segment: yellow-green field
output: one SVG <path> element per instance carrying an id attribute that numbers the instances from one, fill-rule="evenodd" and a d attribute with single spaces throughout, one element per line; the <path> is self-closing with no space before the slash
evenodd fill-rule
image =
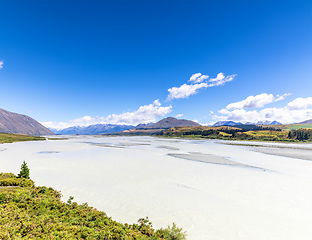
<path id="1" fill-rule="evenodd" d="M 266 137 L 272 138 L 274 137 L 283 138 L 287 138 L 288 134 L 288 132 L 286 131 L 271 131 L 263 130 L 261 131 L 248 131 L 243 133 L 249 135 L 250 135 L 257 138 L 257 137 L 261 138 Z"/>
<path id="2" fill-rule="evenodd" d="M 24 141 L 32 141 L 45 140 L 45 138 L 44 137 L 32 136 L 27 135 L 23 134 L 16 134 L 0 133 L 0 144 L 3 143 L 8 143 Z"/>

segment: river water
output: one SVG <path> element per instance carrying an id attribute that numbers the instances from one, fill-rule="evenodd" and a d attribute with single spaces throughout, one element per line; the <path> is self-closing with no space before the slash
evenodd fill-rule
<path id="1" fill-rule="evenodd" d="M 286 144 L 256 143 L 260 146 L 246 146 L 228 145 L 229 142 L 212 140 L 194 140 L 166 139 L 150 137 L 112 137 L 90 136 L 73 136 L 66 140 L 54 140 L 5 144 L 0 145 L 0 171 L 18 174 L 21 164 L 25 159 L 30 169 L 31 178 L 39 185 L 50 186 L 62 192 L 64 202 L 71 196 L 79 203 L 85 202 L 105 212 L 115 220 L 121 222 L 135 223 L 139 218 L 148 216 L 155 228 L 166 227 L 174 222 L 188 233 L 188 239 L 243 240 L 263 240 L 312 239 L 312 144 Z"/>

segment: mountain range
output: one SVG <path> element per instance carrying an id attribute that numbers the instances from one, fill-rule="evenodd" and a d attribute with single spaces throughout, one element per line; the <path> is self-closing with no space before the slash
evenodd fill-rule
<path id="1" fill-rule="evenodd" d="M 79 126 L 75 126 L 59 130 L 55 129 L 51 129 L 55 134 L 66 135 L 73 135 L 77 134 L 82 135 L 105 134 L 107 134 L 126 131 L 126 130 L 139 131 L 145 129 L 165 129 L 173 127 L 188 126 L 201 126 L 197 123 L 189 120 L 181 119 L 177 119 L 172 117 L 168 117 L 161 120 L 156 123 L 140 124 L 136 126 L 128 125 L 101 124 L 97 124 L 84 127 Z"/>
<path id="2" fill-rule="evenodd" d="M 226 121 L 219 121 L 212 125 L 213 126 L 217 126 L 215 127 L 222 126 L 228 126 L 245 125 L 281 125 L 281 123 L 276 121 L 259 121 L 255 123 L 248 122 L 244 124 L 240 122 Z"/>
<path id="3" fill-rule="evenodd" d="M 28 116 L 16 113 L 10 112 L 0 108 L 0 132 L 3 133 L 17 133 L 31 135 L 54 135 L 52 134 L 54 133 L 32 118 Z"/>
<path id="4" fill-rule="evenodd" d="M 91 135 L 107 133 L 121 132 L 122 131 L 135 128 L 135 126 L 127 125 L 123 125 L 105 124 L 94 124 L 96 125 L 85 126 L 87 127 L 75 126 L 59 130 L 55 129 L 51 129 L 55 134 L 62 135 L 78 135 L 76 134 L 83 135 Z"/>
<path id="5" fill-rule="evenodd" d="M 183 127 L 187 126 L 190 127 L 201 126 L 201 125 L 193 121 L 188 120 L 184 119 L 179 119 L 171 117 L 167 117 L 155 123 L 140 124 L 136 126 L 128 125 L 101 124 L 97 124 L 83 127 L 79 126 L 75 126 L 59 130 L 55 129 L 50 129 L 53 133 L 61 135 L 86 135 L 105 134 L 109 134 L 113 133 L 122 132 L 128 134 L 136 133 L 148 130 L 149 133 L 154 133 L 153 129 L 159 131 L 159 129 L 166 129 L 174 127 Z M 212 126 L 226 126 L 247 125 L 240 122 L 226 121 L 219 121 Z M 249 124 L 266 125 L 281 124 L 275 121 L 271 122 L 268 121 L 262 122 L 258 121 L 260 122 L 254 123 L 246 123 Z"/>

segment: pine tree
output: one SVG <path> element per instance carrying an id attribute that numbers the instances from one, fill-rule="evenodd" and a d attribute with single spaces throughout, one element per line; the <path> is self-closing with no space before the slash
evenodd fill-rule
<path id="1" fill-rule="evenodd" d="M 19 178 L 23 178 L 30 179 L 30 169 L 28 167 L 26 162 L 24 160 L 23 163 L 21 166 L 21 170 L 19 174 L 18 175 Z"/>

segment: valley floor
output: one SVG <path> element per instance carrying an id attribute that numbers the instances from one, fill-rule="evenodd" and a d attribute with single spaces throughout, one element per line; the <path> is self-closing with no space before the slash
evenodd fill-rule
<path id="1" fill-rule="evenodd" d="M 0 145 L 0 171 L 18 173 L 21 163 L 25 160 L 31 170 L 31 178 L 38 184 L 61 190 L 65 201 L 71 196 L 75 196 L 74 200 L 80 203 L 86 202 L 90 205 L 104 211 L 115 220 L 122 222 L 135 223 L 139 218 L 148 216 L 155 228 L 166 227 L 174 222 L 188 232 L 188 239 L 245 239 L 251 240 L 274 239 L 279 240 L 310 239 L 312 235 L 311 223 L 312 215 L 312 161 L 307 157 L 312 151 L 312 144 L 256 143 L 262 147 L 225 144 L 219 143 L 230 143 L 222 140 L 201 140 L 167 139 L 148 137 L 112 137 L 90 136 L 73 136 L 66 140 L 58 141 L 45 141 L 17 143 Z M 290 150 L 296 147 L 305 149 Z"/>

